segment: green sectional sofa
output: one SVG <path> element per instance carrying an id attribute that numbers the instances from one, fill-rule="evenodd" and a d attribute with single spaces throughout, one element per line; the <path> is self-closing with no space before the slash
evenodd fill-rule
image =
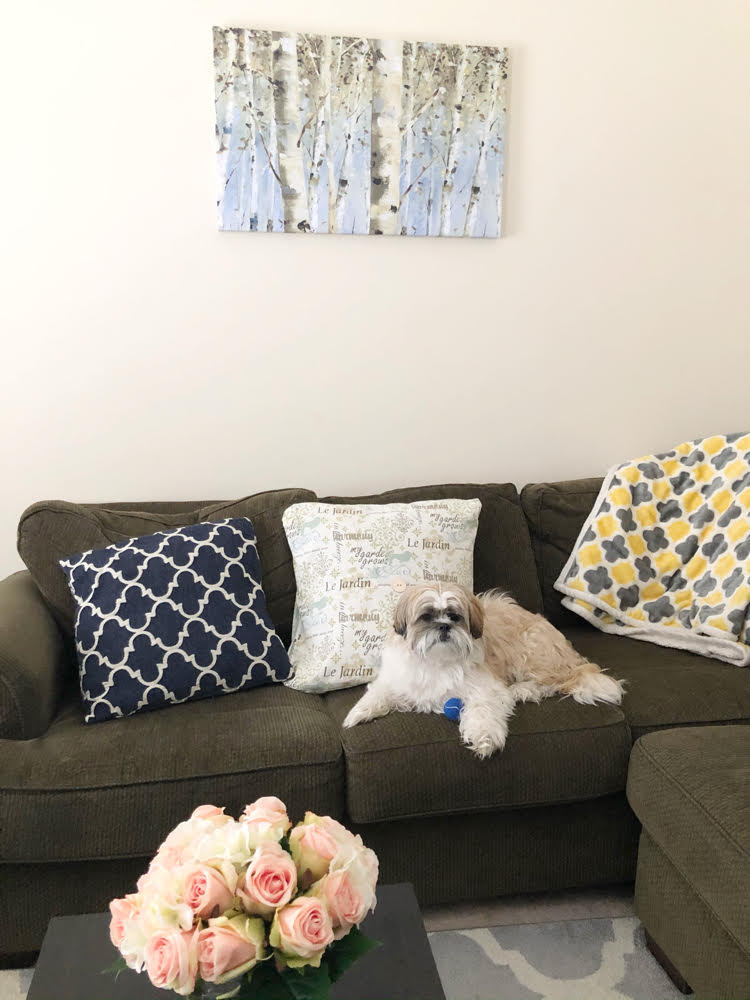
<path id="1" fill-rule="evenodd" d="M 340 723 L 359 691 L 347 690 L 320 697 L 275 686 L 89 726 L 83 725 L 72 642 L 72 606 L 57 559 L 72 553 L 174 525 L 231 516 L 250 516 L 256 528 L 270 613 L 284 642 L 289 639 L 295 590 L 292 562 L 281 524 L 282 511 L 293 501 L 316 499 L 310 490 L 279 490 L 229 502 L 80 505 L 55 502 L 36 504 L 21 517 L 18 548 L 29 569 L 0 582 L 0 891 L 8 918 L 0 925 L 0 955 L 5 963 L 22 961 L 37 950 L 51 915 L 103 909 L 110 896 L 128 891 L 167 831 L 200 803 L 211 800 L 237 812 L 257 795 L 274 794 L 285 800 L 293 817 L 307 808 L 339 817 L 356 827 L 380 856 L 383 881 L 412 881 L 423 904 L 631 880 L 635 877 L 640 827 L 625 794 L 633 741 L 660 729 L 750 722 L 750 671 L 691 654 L 602 634 L 564 610 L 552 585 L 596 497 L 600 480 L 526 486 L 457 484 L 397 490 L 371 497 L 324 497 L 325 501 L 382 503 L 446 497 L 479 497 L 483 503 L 475 552 L 475 590 L 505 587 L 528 609 L 545 613 L 583 653 L 628 682 L 623 706 L 582 706 L 561 698 L 517 707 L 504 753 L 482 762 L 459 744 L 457 725 L 443 717 L 398 713 L 348 731 Z"/>

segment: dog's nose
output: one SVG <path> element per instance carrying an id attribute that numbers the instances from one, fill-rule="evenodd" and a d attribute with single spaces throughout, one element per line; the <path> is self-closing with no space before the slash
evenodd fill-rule
<path id="1" fill-rule="evenodd" d="M 447 623 L 441 623 L 439 627 L 441 635 L 446 635 L 450 631 L 451 625 Z"/>

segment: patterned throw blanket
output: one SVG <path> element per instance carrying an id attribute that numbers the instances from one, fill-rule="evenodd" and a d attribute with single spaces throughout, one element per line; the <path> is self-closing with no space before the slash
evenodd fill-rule
<path id="1" fill-rule="evenodd" d="M 602 630 L 668 646 L 687 649 L 740 665 L 750 665 L 750 433 L 712 437 L 683 444 L 665 454 L 648 456 L 614 467 L 606 477 L 596 502 L 554 587 L 564 595 L 563 604 Z"/>

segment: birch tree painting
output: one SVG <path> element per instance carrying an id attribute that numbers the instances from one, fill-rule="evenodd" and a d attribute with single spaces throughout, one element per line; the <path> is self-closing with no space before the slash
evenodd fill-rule
<path id="1" fill-rule="evenodd" d="M 239 28 L 214 28 L 214 47 L 219 229 L 238 231 L 374 234 L 378 235 L 495 237 L 500 235 L 508 60 L 505 48 L 283 33 Z"/>

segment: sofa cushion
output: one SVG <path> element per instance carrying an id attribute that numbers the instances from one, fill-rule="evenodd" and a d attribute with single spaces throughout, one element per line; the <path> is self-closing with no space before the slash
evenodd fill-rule
<path id="1" fill-rule="evenodd" d="M 482 761 L 460 743 L 458 725 L 437 714 L 397 713 L 341 732 L 346 765 L 347 810 L 354 821 L 361 823 L 576 802 L 622 791 L 626 778 L 631 735 L 622 713 L 613 706 L 581 706 L 569 699 L 553 698 L 538 704 L 517 705 L 504 751 Z M 338 725 L 362 693 L 359 689 L 331 693 L 324 698 Z"/>
<path id="2" fill-rule="evenodd" d="M 564 630 L 566 635 L 581 654 L 606 669 L 615 677 L 627 681 L 622 707 L 635 739 L 651 730 L 710 723 L 750 722 L 750 670 L 685 651 L 600 632 L 588 624 Z"/>
<path id="3" fill-rule="evenodd" d="M 511 593 L 521 605 L 534 612 L 541 611 L 542 604 L 528 529 L 521 507 L 517 491 L 513 484 L 448 484 L 396 489 L 380 494 L 354 497 L 332 496 L 322 498 L 325 503 L 348 504 L 411 503 L 416 501 L 453 498 L 460 499 L 478 498 L 482 503 L 475 546 L 474 563 L 474 590 L 479 592 L 498 587 Z"/>
<path id="4" fill-rule="evenodd" d="M 201 803 L 212 802 L 237 815 L 247 803 L 263 795 L 276 795 L 286 802 L 291 816 L 301 817 L 306 809 L 341 817 L 343 809 L 343 760 L 338 730 L 320 697 L 272 686 L 171 708 L 168 712 L 145 713 L 95 726 L 84 726 L 81 700 L 72 693 L 44 736 L 25 742 L 0 740 L 0 857 L 6 862 L 33 862 L 149 856 L 167 832 Z"/>
<path id="5" fill-rule="evenodd" d="M 254 523 L 269 613 L 283 642 L 289 643 L 295 590 L 291 556 L 281 524 L 282 513 L 290 504 L 316 499 L 312 491 L 301 489 L 285 489 L 256 494 L 234 501 L 206 501 L 163 503 L 145 503 L 77 504 L 64 501 L 45 501 L 33 504 L 22 514 L 18 529 L 18 551 L 64 633 L 70 638 L 74 630 L 74 605 L 59 560 L 69 556 L 154 532 L 210 520 L 221 520 L 231 517 L 247 517 Z"/>
<path id="6" fill-rule="evenodd" d="M 529 528 L 538 577 L 540 582 L 545 616 L 558 627 L 573 625 L 580 620 L 578 616 L 564 608 L 561 603 L 562 595 L 554 590 L 554 585 L 596 500 L 603 481 L 600 477 L 599 478 L 527 485 L 521 492 L 521 503 Z"/>
<path id="7" fill-rule="evenodd" d="M 683 729 L 648 734 L 637 741 L 632 752 L 627 788 L 630 804 L 650 837 L 739 942 L 750 943 L 750 908 L 747 904 L 747 890 L 750 880 L 750 726 L 721 726 Z"/>

